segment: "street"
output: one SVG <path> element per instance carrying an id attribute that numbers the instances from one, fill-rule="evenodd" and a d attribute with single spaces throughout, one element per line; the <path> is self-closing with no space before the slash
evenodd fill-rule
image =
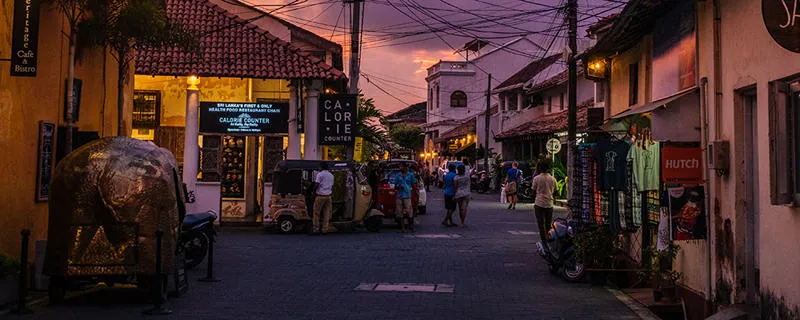
<path id="1" fill-rule="evenodd" d="M 403 234 L 392 225 L 377 233 L 337 234 L 315 237 L 266 233 L 258 229 L 224 229 L 216 247 L 215 274 L 222 281 L 215 283 L 196 282 L 205 274 L 205 264 L 190 272 L 190 291 L 177 299 L 170 299 L 168 306 L 175 313 L 161 318 L 190 319 L 571 319 L 639 319 L 636 315 L 605 288 L 592 286 L 587 283 L 567 283 L 549 274 L 546 267 L 535 252 L 536 228 L 530 203 L 519 205 L 517 211 L 508 211 L 497 201 L 498 195 L 474 195 L 466 228 L 445 228 L 439 224 L 443 216 L 440 190 L 432 189 L 429 200 L 428 215 L 421 217 L 415 233 Z M 69 296 L 64 306 L 49 306 L 45 303 L 35 307 L 32 315 L 14 317 L 20 319 L 141 319 L 140 312 L 150 307 L 146 293 L 127 288 L 101 288 Z"/>

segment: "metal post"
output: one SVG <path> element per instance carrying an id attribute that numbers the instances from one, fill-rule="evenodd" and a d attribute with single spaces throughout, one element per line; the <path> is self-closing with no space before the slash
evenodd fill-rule
<path id="1" fill-rule="evenodd" d="M 32 313 L 32 310 L 28 309 L 26 305 L 26 300 L 28 293 L 28 257 L 30 230 L 24 228 L 21 232 L 22 239 L 20 261 L 20 268 L 18 288 L 18 296 L 17 307 L 14 313 L 19 314 L 28 314 Z"/>
<path id="2" fill-rule="evenodd" d="M 156 255 L 155 278 L 158 279 L 149 285 L 156 285 L 156 288 L 150 288 L 151 292 L 156 292 L 152 290 L 157 290 L 158 296 L 154 295 L 155 298 L 153 302 L 154 308 L 141 312 L 145 315 L 167 315 L 172 314 L 172 310 L 164 307 L 164 297 L 162 293 L 165 291 L 163 287 L 165 277 L 162 272 L 162 245 L 163 231 L 159 228 L 156 232 Z"/>
<path id="3" fill-rule="evenodd" d="M 577 116 L 577 69 L 575 56 L 577 49 L 577 0 L 568 0 L 567 7 L 567 15 L 569 28 L 568 35 L 570 53 L 568 57 L 568 136 L 567 143 L 568 161 L 567 165 L 568 187 L 568 195 L 572 194 L 574 175 L 573 165 L 574 159 L 574 153 L 576 152 Z"/>
<path id="4" fill-rule="evenodd" d="M 485 136 L 484 143 L 484 169 L 488 174 L 489 170 L 488 162 L 489 156 L 489 145 L 490 123 L 490 111 L 491 89 L 491 83 L 492 75 L 488 73 L 488 79 L 486 97 L 485 125 L 485 129 L 484 132 Z M 498 111 L 501 118 L 503 113 L 498 110 Z"/>
<path id="5" fill-rule="evenodd" d="M 221 281 L 213 276 L 213 264 L 214 250 L 215 237 L 212 236 L 209 240 L 209 247 L 207 261 L 207 273 L 206 277 L 198 280 L 198 281 L 203 282 L 217 282 Z"/>

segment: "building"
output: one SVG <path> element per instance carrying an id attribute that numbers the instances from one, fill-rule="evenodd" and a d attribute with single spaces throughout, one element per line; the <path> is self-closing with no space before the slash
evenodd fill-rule
<path id="1" fill-rule="evenodd" d="M 420 102 L 386 116 L 389 126 L 391 127 L 399 124 L 411 126 L 419 126 L 427 122 L 427 102 Z"/>
<path id="2" fill-rule="evenodd" d="M 20 253 L 21 229 L 31 230 L 31 242 L 46 238 L 48 225 L 48 181 L 57 161 L 64 153 L 65 116 L 69 29 L 66 18 L 54 4 L 34 2 L 28 8 L 31 12 L 26 19 L 24 1 L 2 0 L 0 4 L 4 13 L 0 18 L 0 41 L 4 44 L 0 49 L 0 58 L 16 57 L 15 59 L 0 61 L 0 148 L 6 153 L 0 164 L 0 176 L 3 180 L 0 190 L 0 202 L 5 213 L 0 222 L 0 252 L 17 258 Z M 80 82 L 80 89 L 75 88 L 79 100 L 76 104 L 74 147 L 101 137 L 116 135 L 118 126 L 117 109 L 117 63 L 111 54 L 100 49 L 86 49 L 75 65 L 75 76 Z M 29 64 L 21 64 L 13 52 L 26 47 L 30 50 L 24 57 Z M 14 28 L 27 28 L 23 37 L 13 37 Z M 21 70 L 22 75 L 12 75 L 12 69 Z M 125 91 L 127 96 L 133 91 L 130 85 Z M 30 245 L 30 256 L 33 257 L 34 246 Z M 124 116 L 124 121 L 130 121 L 130 114 Z M 22 14 L 11 15 L 18 9 Z"/>
<path id="3" fill-rule="evenodd" d="M 482 147 L 486 140 L 485 121 L 475 121 L 475 117 L 499 102 L 493 96 L 487 104 L 487 94 L 495 83 L 500 83 L 542 54 L 543 49 L 532 41 L 523 37 L 501 45 L 489 45 L 486 41 L 473 40 L 462 48 L 468 58 L 470 51 L 477 55 L 466 61 L 441 61 L 428 68 L 426 80 L 428 84 L 427 122 L 422 126 L 426 134 L 426 153 L 433 155 L 428 162 L 433 166 L 439 165 L 447 152 L 452 157 L 459 156 L 456 151 L 467 149 L 458 146 L 452 147 L 452 142 L 463 139 L 467 143 Z"/>

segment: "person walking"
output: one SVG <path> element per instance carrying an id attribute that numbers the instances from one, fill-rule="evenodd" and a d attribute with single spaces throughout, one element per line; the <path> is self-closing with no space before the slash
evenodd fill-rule
<path id="1" fill-rule="evenodd" d="M 461 222 L 459 226 L 462 228 L 466 227 L 465 222 L 466 215 L 469 202 L 470 198 L 470 177 L 466 173 L 466 165 L 460 165 L 457 169 L 457 175 L 454 180 L 455 188 L 455 200 L 458 206 L 460 220 Z"/>
<path id="2" fill-rule="evenodd" d="M 412 232 L 414 230 L 413 221 L 414 212 L 413 211 L 411 199 L 411 193 L 413 186 L 417 184 L 417 181 L 413 174 L 408 172 L 408 167 L 405 163 L 401 165 L 400 172 L 394 176 L 393 182 L 397 191 L 397 197 L 395 215 L 399 215 L 401 226 L 401 232 L 407 232 L 406 221 L 409 221 L 409 228 Z"/>
<path id="3" fill-rule="evenodd" d="M 321 234 L 325 235 L 327 232 L 332 212 L 332 198 L 331 200 L 332 189 L 334 182 L 334 177 L 331 172 L 328 171 L 329 167 L 327 162 L 321 162 L 319 166 L 321 171 L 316 176 L 314 189 L 316 193 L 313 216 L 312 220 L 313 228 L 312 234 L 315 235 Z M 322 225 L 320 228 L 320 215 L 322 215 Z"/>
<path id="4" fill-rule="evenodd" d="M 445 219 L 442 221 L 442 225 L 447 227 L 455 226 L 452 220 L 452 215 L 456 208 L 455 193 L 455 179 L 456 175 L 455 171 L 456 169 L 455 164 L 448 164 L 448 172 L 444 175 L 443 179 L 444 187 L 444 199 L 445 203 L 446 215 Z"/>
<path id="5" fill-rule="evenodd" d="M 537 168 L 538 175 L 533 179 L 532 186 L 533 192 L 535 196 L 534 211 L 536 217 L 540 238 L 543 244 L 547 241 L 547 231 L 552 222 L 554 194 L 557 183 L 556 179 L 550 174 L 550 164 L 548 160 L 543 160 L 538 163 Z"/>
<path id="6" fill-rule="evenodd" d="M 520 170 L 518 168 L 518 162 L 514 161 L 511 168 L 506 172 L 506 176 L 505 181 L 506 185 L 505 189 L 505 193 L 508 199 L 509 204 L 508 209 L 511 210 L 516 210 L 516 204 L 518 199 L 517 194 L 517 185 L 520 180 L 521 174 Z"/>

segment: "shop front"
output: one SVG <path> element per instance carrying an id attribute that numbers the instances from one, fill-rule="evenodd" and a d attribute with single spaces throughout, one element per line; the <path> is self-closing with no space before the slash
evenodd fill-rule
<path id="1" fill-rule="evenodd" d="M 477 151 L 476 147 L 477 143 L 476 130 L 476 118 L 473 117 L 463 122 L 454 128 L 442 134 L 434 141 L 438 146 L 438 156 L 442 162 L 449 161 L 461 161 L 465 159 L 469 159 L 468 163 L 472 163 L 477 157 Z"/>

